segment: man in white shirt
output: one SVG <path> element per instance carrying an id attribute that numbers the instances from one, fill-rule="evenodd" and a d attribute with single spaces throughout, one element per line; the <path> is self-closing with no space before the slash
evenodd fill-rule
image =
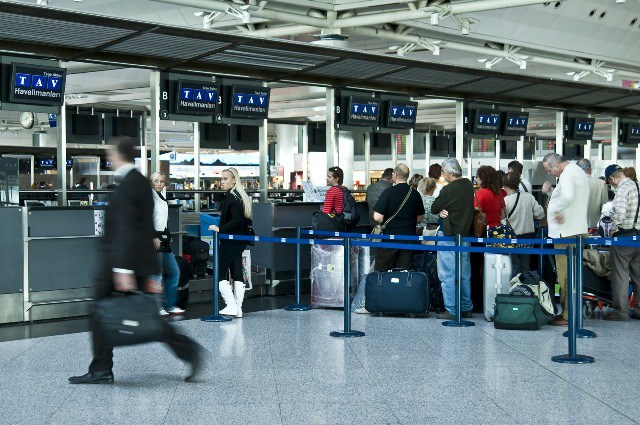
<path id="1" fill-rule="evenodd" d="M 547 210 L 549 237 L 554 238 L 569 238 L 581 235 L 587 235 L 588 230 L 587 219 L 588 193 L 589 188 L 586 175 L 580 167 L 574 163 L 570 163 L 557 153 L 548 153 L 543 160 L 543 165 L 548 174 L 558 178 L 558 182 L 552 194 Z M 555 318 L 552 324 L 558 326 L 568 326 L 567 289 L 567 257 L 563 255 L 555 255 L 558 279 L 561 287 L 561 302 L 563 310 L 562 315 Z M 568 245 L 564 244 L 555 244 L 556 249 L 566 249 Z"/>
<path id="2" fill-rule="evenodd" d="M 602 207 L 608 200 L 607 188 L 604 181 L 596 178 L 592 177 L 592 172 L 591 163 L 587 158 L 583 158 L 577 161 L 577 165 L 583 169 L 588 178 L 589 194 L 588 199 L 587 220 L 589 228 L 597 228 L 599 219 L 601 215 Z"/>
<path id="3" fill-rule="evenodd" d="M 523 166 L 520 162 L 516 161 L 511 161 L 508 165 L 508 172 L 510 173 L 512 172 L 520 175 L 520 180 L 519 191 L 523 191 L 528 193 L 532 193 L 532 186 L 530 182 L 522 176 L 523 170 Z"/>

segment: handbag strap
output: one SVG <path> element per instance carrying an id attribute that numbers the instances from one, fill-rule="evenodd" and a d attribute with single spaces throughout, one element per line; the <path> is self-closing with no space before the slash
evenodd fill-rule
<path id="1" fill-rule="evenodd" d="M 509 213 L 507 217 L 507 219 L 511 217 L 515 210 L 517 206 L 519 200 L 520 194 L 520 192 L 517 192 L 516 202 L 515 203 L 513 209 Z"/>
<path id="2" fill-rule="evenodd" d="M 408 200 L 412 192 L 413 188 L 413 187 L 409 186 L 409 190 L 406 196 L 400 206 L 392 216 L 384 222 L 384 224 L 380 227 L 384 230 L 387 226 L 395 217 L 401 210 Z"/>
<path id="3" fill-rule="evenodd" d="M 522 181 L 521 179 L 520 184 L 520 185 L 525 191 L 526 192 L 528 193 L 529 192 L 526 186 Z"/>
<path id="4" fill-rule="evenodd" d="M 635 182 L 636 187 L 638 192 L 637 207 L 633 225 L 632 228 L 635 229 L 640 211 L 640 187 L 638 183 L 639 182 Z"/>

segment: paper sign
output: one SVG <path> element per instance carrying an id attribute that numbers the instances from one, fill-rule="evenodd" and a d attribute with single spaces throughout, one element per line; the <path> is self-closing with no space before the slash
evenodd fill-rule
<path id="1" fill-rule="evenodd" d="M 104 226 L 105 210 L 94 210 L 94 227 L 95 231 L 94 234 L 97 235 L 104 235 Z"/>

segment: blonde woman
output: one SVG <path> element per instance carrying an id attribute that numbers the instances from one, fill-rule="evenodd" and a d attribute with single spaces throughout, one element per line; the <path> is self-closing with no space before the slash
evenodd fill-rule
<path id="1" fill-rule="evenodd" d="M 168 203 L 166 199 L 166 176 L 161 172 L 154 172 L 150 178 L 154 205 L 153 216 L 154 228 L 156 232 L 156 236 L 153 241 L 162 270 L 167 275 L 166 279 L 162 279 L 162 274 L 156 276 L 156 280 L 163 282 L 165 297 L 165 306 L 160 312 L 161 316 L 176 315 L 182 315 L 186 311 L 176 306 L 175 305 L 180 275 L 180 270 L 171 249 L 171 235 L 168 229 Z"/>
<path id="2" fill-rule="evenodd" d="M 239 235 L 247 235 L 252 215 L 252 207 L 251 200 L 242 186 L 238 172 L 235 168 L 229 168 L 222 171 L 221 178 L 221 188 L 227 192 L 221 207 L 221 218 L 219 226 L 211 225 L 209 229 L 219 233 Z M 242 305 L 245 291 L 242 266 L 242 254 L 247 244 L 246 242 L 230 240 L 224 240 L 220 242 L 219 257 L 219 275 L 222 279 L 219 284 L 219 288 L 226 305 L 220 314 L 225 315 L 242 317 Z M 229 274 L 234 281 L 233 289 L 228 279 Z"/>

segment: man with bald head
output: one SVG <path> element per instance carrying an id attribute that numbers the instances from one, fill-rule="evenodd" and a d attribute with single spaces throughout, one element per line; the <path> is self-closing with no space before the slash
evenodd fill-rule
<path id="1" fill-rule="evenodd" d="M 376 222 L 384 226 L 383 234 L 398 235 L 416 235 L 417 223 L 421 222 L 425 212 L 421 197 L 417 191 L 410 187 L 407 183 L 410 173 L 409 168 L 404 164 L 398 164 L 392 174 L 392 181 L 395 185 L 383 191 L 375 206 L 373 217 Z M 414 251 L 398 249 L 384 249 L 380 248 L 376 252 L 374 271 L 387 270 L 394 268 L 411 269 Z"/>

